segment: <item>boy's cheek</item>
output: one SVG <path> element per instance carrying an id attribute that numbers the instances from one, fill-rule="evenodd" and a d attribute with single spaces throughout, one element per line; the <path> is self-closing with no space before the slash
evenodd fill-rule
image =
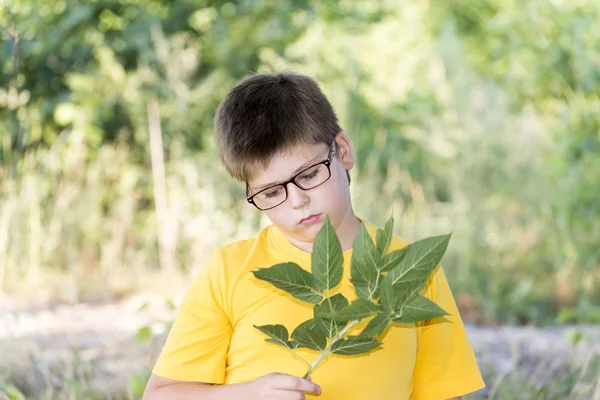
<path id="1" fill-rule="evenodd" d="M 291 219 L 292 212 L 282 205 L 281 205 L 275 209 L 264 211 L 270 221 L 274 224 L 282 227 L 286 229 L 290 229 L 292 224 L 290 223 Z"/>

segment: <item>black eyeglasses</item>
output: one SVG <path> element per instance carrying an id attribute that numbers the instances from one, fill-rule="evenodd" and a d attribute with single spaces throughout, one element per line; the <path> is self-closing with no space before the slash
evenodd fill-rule
<path id="1" fill-rule="evenodd" d="M 288 197 L 287 184 L 292 183 L 303 190 L 308 190 L 316 188 L 326 182 L 331 176 L 331 172 L 330 168 L 335 141 L 333 140 L 330 147 L 327 159 L 303 170 L 287 181 L 268 187 L 249 197 L 249 186 L 246 182 L 246 189 L 247 201 L 252 204 L 261 211 L 265 211 L 276 207 L 286 201 Z"/>

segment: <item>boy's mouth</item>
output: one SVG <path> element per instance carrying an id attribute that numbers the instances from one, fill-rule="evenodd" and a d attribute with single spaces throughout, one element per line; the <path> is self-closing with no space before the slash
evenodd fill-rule
<path id="1" fill-rule="evenodd" d="M 321 218 L 322 214 L 314 214 L 300 220 L 299 225 L 309 225 L 313 223 L 318 222 Z"/>

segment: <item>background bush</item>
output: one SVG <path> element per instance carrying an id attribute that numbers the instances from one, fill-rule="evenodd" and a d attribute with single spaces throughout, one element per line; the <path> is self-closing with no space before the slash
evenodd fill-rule
<path id="1" fill-rule="evenodd" d="M 457 300 L 473 319 L 488 322 L 600 322 L 600 24 L 600 3 L 595 0 L 515 1 L 486 0 L 334 2 L 292 0 L 231 2 L 204 0 L 143 1 L 133 0 L 11 0 L 0 8 L 0 292 L 60 298 L 74 302 L 108 291 L 118 294 L 149 288 L 143 277 L 165 273 L 189 281 L 215 246 L 252 235 L 268 221 L 244 202 L 244 187 L 227 177 L 215 153 L 210 124 L 218 104 L 235 82 L 251 71 L 294 70 L 315 77 L 329 97 L 357 151 L 357 168 L 353 170 L 353 196 L 357 213 L 381 225 L 393 210 L 398 234 L 413 239 L 455 231 L 445 263 Z M 160 121 L 164 161 L 151 156 L 152 121 Z"/>

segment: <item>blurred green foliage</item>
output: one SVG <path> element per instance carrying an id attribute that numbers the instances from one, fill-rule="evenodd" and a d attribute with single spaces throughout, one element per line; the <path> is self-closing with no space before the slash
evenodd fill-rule
<path id="1" fill-rule="evenodd" d="M 600 296 L 600 26 L 600 3 L 595 0 L 517 1 L 486 0 L 331 2 L 312 0 L 250 1 L 173 0 L 169 2 L 128 0 L 62 1 L 10 0 L 0 7 L 0 291 L 39 290 L 76 301 L 90 291 L 139 289 L 143 283 L 136 277 L 159 269 L 156 221 L 149 145 L 148 104 L 156 99 L 160 108 L 170 228 L 176 249 L 176 263 L 184 274 L 194 274 L 213 247 L 254 233 L 266 220 L 243 202 L 243 187 L 229 179 L 219 164 L 211 137 L 211 124 L 217 105 L 236 81 L 251 71 L 297 70 L 318 79 L 356 147 L 357 167 L 353 171 L 353 194 L 358 214 L 382 224 L 393 206 L 399 234 L 414 239 L 455 230 L 445 266 L 460 305 L 474 304 L 474 319 L 492 322 L 555 322 L 596 320 Z"/>
<path id="2" fill-rule="evenodd" d="M 3 400 L 25 400 L 25 396 L 15 387 L 11 385 L 5 385 L 0 382 L 0 399 Z"/>

